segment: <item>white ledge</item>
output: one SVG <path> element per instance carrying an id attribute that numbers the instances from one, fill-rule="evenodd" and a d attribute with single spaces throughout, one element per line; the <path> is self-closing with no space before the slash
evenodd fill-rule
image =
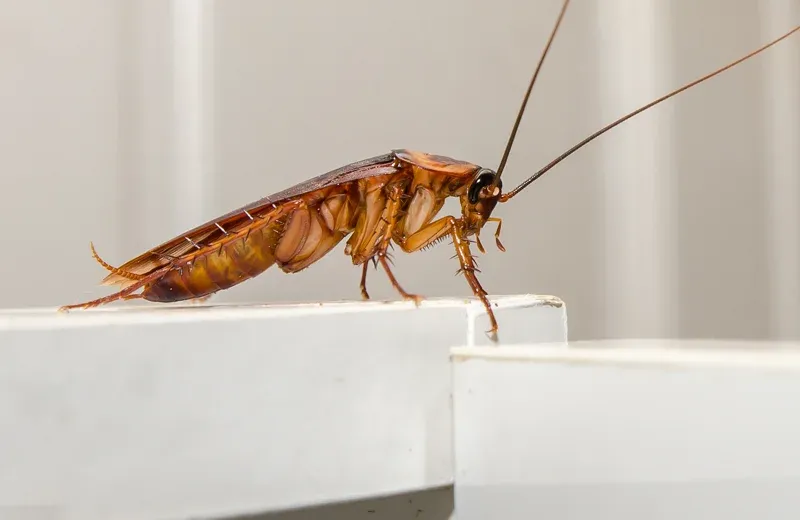
<path id="1" fill-rule="evenodd" d="M 223 517 L 241 513 L 269 511 L 439 487 L 453 483 L 450 347 L 490 345 L 484 332 L 487 323 L 483 307 L 475 300 L 425 300 L 418 310 L 411 302 L 346 302 L 288 305 L 110 306 L 65 314 L 49 309 L 0 311 L 0 518 L 45 511 L 62 520 Z M 502 342 L 566 342 L 566 311 L 559 299 L 522 295 L 493 298 Z"/>
<path id="2" fill-rule="evenodd" d="M 63 329 L 125 325 L 193 323 L 199 321 L 220 321 L 225 322 L 255 319 L 270 319 L 357 315 L 361 317 L 375 313 L 389 313 L 397 317 L 411 311 L 428 310 L 427 316 L 438 310 L 457 310 L 464 317 L 458 328 L 464 338 L 453 345 L 475 346 L 484 345 L 495 346 L 483 332 L 490 327 L 483 304 L 474 299 L 429 298 L 416 305 L 409 301 L 349 301 L 284 304 L 226 304 L 218 305 L 196 304 L 173 304 L 115 305 L 60 313 L 56 308 L 12 309 L 0 311 L 0 332 L 30 330 Z M 501 314 L 505 322 L 500 323 L 500 344 L 516 343 L 534 338 L 536 342 L 551 340 L 555 342 L 565 341 L 567 326 L 566 309 L 563 302 L 555 296 L 525 294 L 490 297 L 498 322 Z M 549 324 L 554 316 L 561 322 L 556 330 L 537 329 L 539 319 L 544 319 Z M 539 308 L 545 313 L 531 314 L 529 309 Z M 297 331 L 307 331 L 302 325 Z"/>
<path id="3" fill-rule="evenodd" d="M 527 345 L 504 345 L 500 348 L 454 347 L 451 351 L 454 361 L 476 360 L 480 359 L 497 361 L 504 360 L 533 364 L 552 363 L 584 365 L 640 366 L 666 369 L 670 367 L 699 368 L 705 367 L 755 369 L 767 369 L 792 372 L 800 370 L 800 342 L 758 342 L 743 340 L 715 340 L 709 339 L 693 340 L 629 339 L 630 340 L 571 341 L 567 350 L 560 344 L 537 344 L 534 349 Z"/>
<path id="4" fill-rule="evenodd" d="M 797 404 L 800 399 L 800 344 L 717 340 L 631 340 L 569 343 L 568 347 L 541 345 L 517 345 L 488 348 L 452 348 L 454 383 L 454 444 L 456 509 L 459 520 L 494 518 L 526 520 L 530 518 L 637 520 L 650 517 L 706 520 L 712 518 L 799 518 L 798 491 L 800 484 L 800 422 L 797 418 Z"/>

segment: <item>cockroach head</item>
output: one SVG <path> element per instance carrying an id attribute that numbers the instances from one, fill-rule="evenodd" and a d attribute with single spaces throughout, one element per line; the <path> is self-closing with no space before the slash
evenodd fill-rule
<path id="1" fill-rule="evenodd" d="M 485 168 L 480 168 L 475 174 L 469 187 L 467 195 L 469 204 L 476 205 L 482 200 L 499 197 L 502 189 L 502 181 L 498 179 L 498 185 L 494 186 L 496 175 L 495 171 Z"/>
<path id="2" fill-rule="evenodd" d="M 462 210 L 469 223 L 471 228 L 480 228 L 490 216 L 500 197 L 502 192 L 502 181 L 496 178 L 496 172 L 492 170 L 484 168 L 480 168 L 474 175 L 472 180 L 466 193 L 461 200 Z"/>

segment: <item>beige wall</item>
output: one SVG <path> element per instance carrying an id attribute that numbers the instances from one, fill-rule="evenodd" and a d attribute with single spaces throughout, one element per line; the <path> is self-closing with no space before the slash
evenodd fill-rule
<path id="1" fill-rule="evenodd" d="M 105 294 L 96 283 L 103 274 L 88 254 L 90 239 L 109 262 L 118 263 L 198 223 L 294 183 L 352 161 L 403 146 L 496 166 L 527 81 L 559 7 L 559 0 L 518 1 L 410 0 L 390 4 L 364 0 L 285 2 L 238 0 L 199 3 L 156 0 L 78 0 L 68 3 L 0 0 L 0 147 L 0 215 L 5 229 L 0 306 L 59 305 Z M 767 53 L 623 125 L 567 160 L 506 207 L 500 207 L 507 253 L 493 249 L 479 259 L 484 285 L 493 293 L 531 292 L 557 294 L 567 301 L 574 338 L 631 336 L 800 337 L 800 146 L 800 34 Z M 787 30 L 800 19 L 799 0 L 651 0 L 647 2 L 574 0 L 536 89 L 507 171 L 506 184 L 513 184 L 607 121 L 756 47 Z M 217 301 L 273 301 L 357 298 L 360 273 L 338 249 L 307 271 L 293 276 L 274 271 L 218 296 Z M 396 256 L 397 274 L 408 289 L 434 296 L 469 295 L 446 242 L 426 253 Z M 370 292 L 377 298 L 395 297 L 381 272 L 370 271 Z"/>

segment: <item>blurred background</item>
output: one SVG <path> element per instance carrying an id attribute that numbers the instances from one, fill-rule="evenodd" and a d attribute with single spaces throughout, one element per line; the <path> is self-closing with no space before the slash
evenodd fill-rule
<path id="1" fill-rule="evenodd" d="M 119 264 L 177 234 L 239 206 L 345 164 L 397 148 L 410 148 L 496 167 L 528 81 L 560 8 L 561 0 L 409 0 L 391 3 L 362 0 L 273 2 L 261 0 L 74 0 L 70 2 L 0 0 L 0 216 L 4 229 L 0 307 L 59 306 L 108 294 L 98 283 L 105 273 L 90 257 L 89 240 L 109 263 Z M 567 301 L 572 339 L 644 336 L 797 339 L 800 335 L 800 35 L 795 35 L 767 52 L 627 122 L 576 153 L 496 213 L 503 221 L 504 254 L 486 239 L 487 254 L 479 256 L 482 283 L 491 294 L 528 293 L 553 294 Z M 794 27 L 800 19 L 800 0 L 573 0 L 535 89 L 504 177 L 508 189 L 591 132 L 662 94 L 734 60 Z M 340 247 L 303 273 L 288 275 L 276 269 L 213 298 L 210 303 L 359 299 L 359 272 Z M 407 289 L 430 296 L 470 296 L 447 241 L 414 256 L 396 253 L 396 274 Z M 396 298 L 383 272 L 370 270 L 368 285 L 373 298 Z"/>

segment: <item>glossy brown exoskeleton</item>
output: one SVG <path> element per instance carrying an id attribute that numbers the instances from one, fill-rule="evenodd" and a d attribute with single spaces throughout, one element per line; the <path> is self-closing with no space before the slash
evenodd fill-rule
<path id="1" fill-rule="evenodd" d="M 103 298 L 62 308 L 88 308 L 114 301 L 141 298 L 156 302 L 172 302 L 203 298 L 258 275 L 275 264 L 286 273 L 298 272 L 320 259 L 347 237 L 345 252 L 355 265 L 362 265 L 361 294 L 367 299 L 366 276 L 369 261 L 382 265 L 395 289 L 405 298 L 419 301 L 421 297 L 407 292 L 397 281 L 387 260 L 387 252 L 391 242 L 410 254 L 445 239 L 452 240 L 460 267 L 474 294 L 483 302 L 491 322 L 490 334 L 495 338 L 498 327 L 485 291 L 478 280 L 470 244 L 472 236 L 481 252 L 480 232 L 488 221 L 497 224 L 495 235 L 498 248 L 504 250 L 499 240 L 502 219 L 491 216 L 498 202 L 506 202 L 562 160 L 595 138 L 633 116 L 757 54 L 799 30 L 800 26 L 761 48 L 630 113 L 591 135 L 561 155 L 507 194 L 502 192 L 501 176 L 533 86 L 568 5 L 566 0 L 531 80 L 497 171 L 455 159 L 408 150 L 399 150 L 348 165 L 247 205 L 186 232 L 115 268 L 101 260 L 92 247 L 93 257 L 111 273 L 103 281 L 104 285 L 119 285 L 120 291 Z M 448 197 L 459 198 L 462 215 L 436 217 Z"/>

